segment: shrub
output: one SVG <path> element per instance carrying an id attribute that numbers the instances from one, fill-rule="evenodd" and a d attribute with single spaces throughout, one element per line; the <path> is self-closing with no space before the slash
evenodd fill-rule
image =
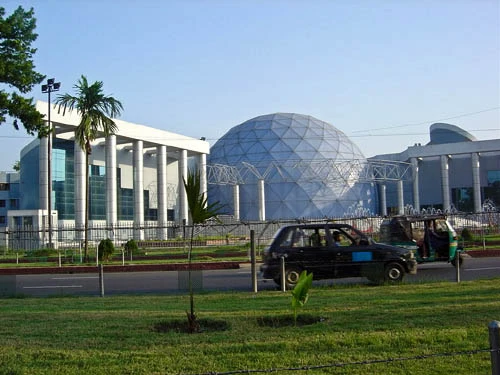
<path id="1" fill-rule="evenodd" d="M 28 252 L 29 256 L 38 257 L 43 257 L 54 256 L 58 254 L 56 250 L 55 249 L 47 248 L 40 248 L 42 249 L 37 249 L 30 252 Z"/>
<path id="2" fill-rule="evenodd" d="M 131 239 L 127 241 L 124 246 L 124 251 L 125 251 L 127 255 L 135 254 L 138 253 L 139 248 L 138 247 L 137 242 L 133 239 Z"/>
<path id="3" fill-rule="evenodd" d="M 464 228 L 461 233 L 461 236 L 463 240 L 467 241 L 471 241 L 473 238 L 471 231 L 467 228 Z"/>
<path id="4" fill-rule="evenodd" d="M 103 239 L 105 240 L 101 240 L 98 246 L 98 251 L 99 259 L 105 261 L 109 260 L 114 252 L 114 246 L 113 242 L 109 239 Z"/>

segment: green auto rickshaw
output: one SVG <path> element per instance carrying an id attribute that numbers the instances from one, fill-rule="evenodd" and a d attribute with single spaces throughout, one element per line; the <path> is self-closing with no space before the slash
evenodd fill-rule
<path id="1" fill-rule="evenodd" d="M 457 266 L 457 258 L 459 266 L 463 264 L 462 248 L 458 248 L 457 234 L 447 219 L 445 215 L 422 215 L 420 216 L 397 216 L 385 219 L 383 221 L 380 228 L 380 242 L 410 249 L 414 251 L 417 262 L 422 263 L 428 262 L 443 261 L 450 262 L 453 266 Z"/>

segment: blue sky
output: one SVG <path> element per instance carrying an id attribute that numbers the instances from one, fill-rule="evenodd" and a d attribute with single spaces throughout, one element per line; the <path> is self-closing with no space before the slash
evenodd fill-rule
<path id="1" fill-rule="evenodd" d="M 34 7 L 37 20 L 36 63 L 37 71 L 62 82 L 61 92 L 73 93 L 73 87 L 82 73 L 92 82 L 98 80 L 104 81 L 104 91 L 120 100 L 124 107 L 121 119 L 198 138 L 204 136 L 212 145 L 232 127 L 256 116 L 277 112 L 294 112 L 313 116 L 334 126 L 348 135 L 367 156 L 405 150 L 410 145 L 429 142 L 429 126 L 434 122 L 447 122 L 461 127 L 480 139 L 500 138 L 500 0 L 313 0 L 242 1 L 202 0 L 167 1 L 157 0 L 58 0 L 19 1 L 3 0 L 8 15 L 18 6 Z M 0 170 L 11 170 L 22 147 L 30 141 L 24 130 L 13 131 L 11 124 L 3 124 L 0 135 L 3 146 Z M 37 99 L 48 100 L 37 86 L 30 95 Z"/>

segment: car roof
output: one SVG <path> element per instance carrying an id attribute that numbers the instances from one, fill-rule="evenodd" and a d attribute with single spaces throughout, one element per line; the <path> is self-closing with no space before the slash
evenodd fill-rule
<path id="1" fill-rule="evenodd" d="M 446 220 L 448 216 L 441 214 L 434 214 L 432 215 L 428 215 L 408 216 L 396 216 L 391 218 L 387 218 L 392 222 L 397 221 L 402 221 L 417 222 L 430 220 L 441 219 Z M 385 224 L 386 223 L 388 222 L 384 220 Z"/>
<path id="2" fill-rule="evenodd" d="M 324 228 L 325 226 L 329 228 L 335 229 L 346 228 L 352 228 L 352 226 L 346 223 L 305 223 L 301 224 L 289 224 L 284 226 L 283 228 Z"/>

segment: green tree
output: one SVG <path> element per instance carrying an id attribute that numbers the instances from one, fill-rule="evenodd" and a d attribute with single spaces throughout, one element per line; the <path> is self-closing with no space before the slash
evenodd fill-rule
<path id="1" fill-rule="evenodd" d="M 103 261 L 107 261 L 110 260 L 115 250 L 114 244 L 110 238 L 101 240 L 98 246 L 98 258 Z"/>
<path id="2" fill-rule="evenodd" d="M 67 109 L 72 110 L 76 110 L 81 119 L 79 124 L 75 130 L 75 140 L 86 154 L 86 186 L 84 234 L 84 251 L 85 261 L 88 262 L 88 220 L 89 194 L 90 190 L 89 181 L 89 156 L 92 151 L 91 144 L 97 137 L 102 136 L 106 137 L 114 134 L 117 130 L 117 126 L 112 118 L 120 115 L 123 108 L 121 102 L 110 96 L 103 95 L 103 81 L 97 81 L 89 85 L 86 77 L 82 75 L 78 82 L 74 86 L 77 95 L 75 96 L 68 94 L 59 95 L 56 101 L 59 112 L 63 109 L 63 116 Z"/>
<path id="3" fill-rule="evenodd" d="M 187 314 L 188 322 L 188 327 L 190 332 L 195 332 L 199 329 L 194 307 L 194 296 L 191 278 L 192 264 L 192 254 L 194 235 L 195 226 L 203 223 L 209 219 L 213 218 L 217 219 L 217 215 L 219 214 L 222 207 L 218 201 L 209 205 L 205 193 L 201 191 L 201 183 L 200 172 L 197 170 L 190 170 L 188 173 L 187 180 L 183 178 L 183 181 L 186 193 L 191 223 L 190 244 L 188 252 L 188 283 L 190 298 L 190 310 Z"/>
<path id="4" fill-rule="evenodd" d="M 5 18 L 5 9 L 0 6 L 0 82 L 6 86 L 15 89 L 22 94 L 30 92 L 34 85 L 38 84 L 46 77 L 34 70 L 33 56 L 36 51 L 31 45 L 36 39 L 38 35 L 34 31 L 36 27 L 36 21 L 33 8 L 26 12 L 20 5 L 10 16 Z M 32 98 L 26 98 L 14 91 L 10 93 L 2 88 L 0 92 L 0 125 L 6 121 L 6 115 L 14 119 L 13 124 L 16 130 L 20 130 L 18 120 L 24 127 L 28 133 L 32 135 L 36 133 L 43 135 L 47 130 L 43 120 L 43 115 L 37 111 Z"/>
<path id="5" fill-rule="evenodd" d="M 15 162 L 12 167 L 14 171 L 19 172 L 20 172 L 20 162 L 19 160 Z"/>

